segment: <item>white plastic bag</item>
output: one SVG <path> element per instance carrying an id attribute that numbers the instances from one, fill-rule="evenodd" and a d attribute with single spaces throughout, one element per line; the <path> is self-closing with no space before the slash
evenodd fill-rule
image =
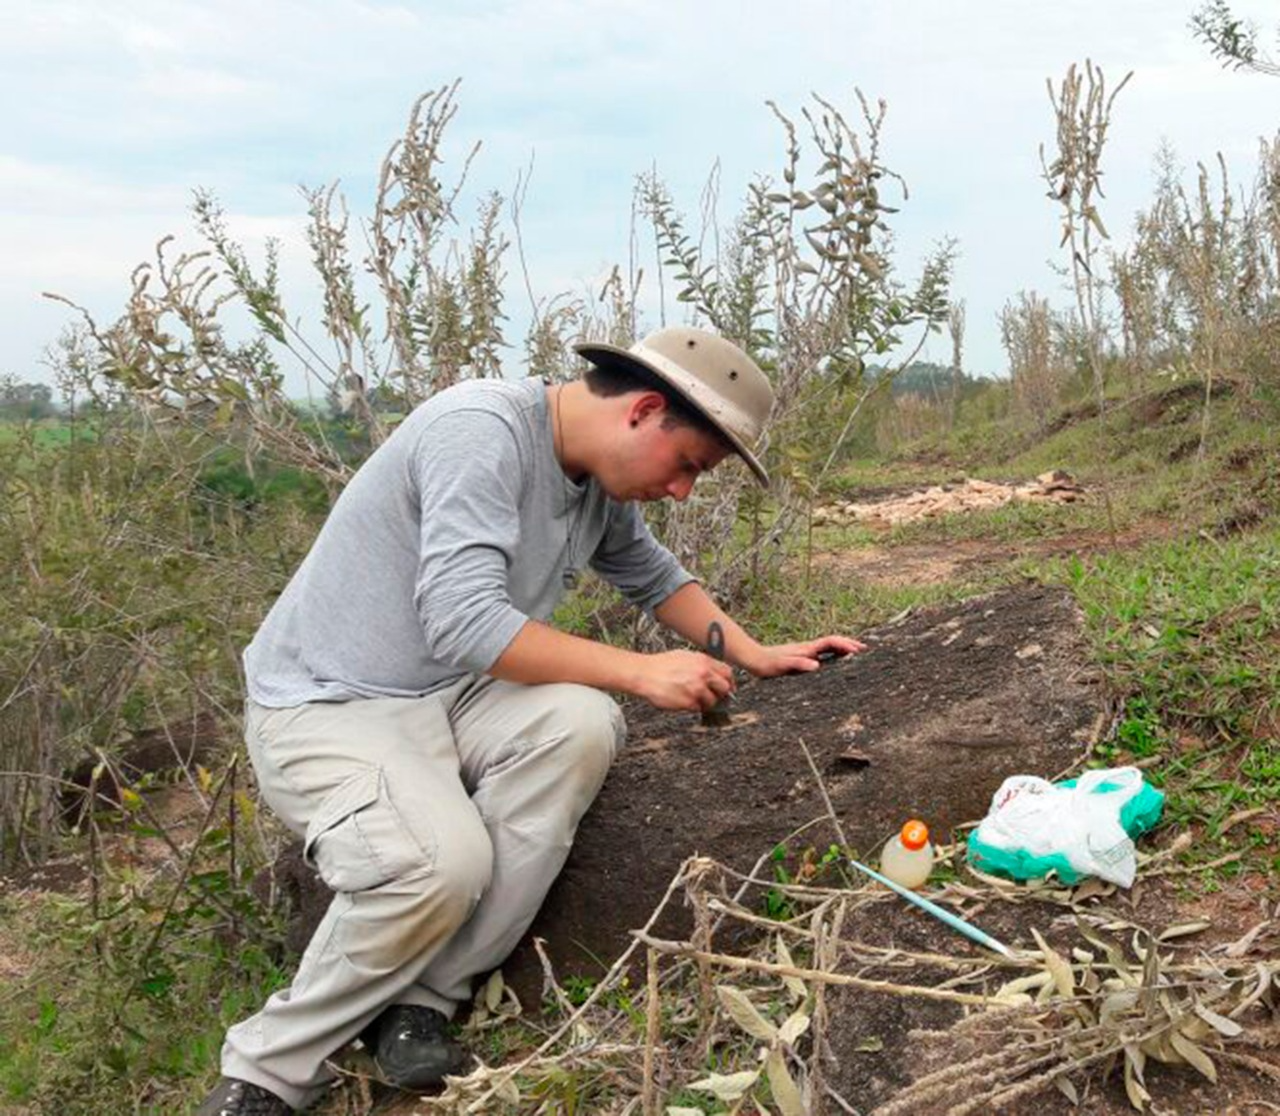
<path id="1" fill-rule="evenodd" d="M 1087 771 L 1073 786 L 1060 786 L 1034 776 L 1014 776 L 1006 779 L 994 795 L 988 814 L 970 838 L 970 857 L 980 866 L 984 857 L 1000 862 L 1021 879 L 1055 870 L 1069 884 L 1081 876 L 1094 875 L 1128 889 L 1134 881 L 1137 866 L 1134 842 L 1122 824 L 1120 815 L 1125 804 L 1144 790 L 1143 774 L 1134 766 Z M 1010 857 L 1016 858 L 1019 868 L 1012 868 Z"/>

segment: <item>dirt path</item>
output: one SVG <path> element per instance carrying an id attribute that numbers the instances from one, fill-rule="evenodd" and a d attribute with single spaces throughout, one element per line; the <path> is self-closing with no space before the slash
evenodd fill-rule
<path id="1" fill-rule="evenodd" d="M 818 550 L 813 559 L 814 571 L 840 577 L 855 577 L 866 582 L 890 587 L 937 585 L 970 580 L 975 576 L 1026 560 L 1098 554 L 1174 537 L 1178 527 L 1168 520 L 1151 520 L 1117 533 L 1114 545 L 1107 531 L 1078 530 L 1051 537 L 1004 542 L 991 539 L 965 539 L 898 545 L 874 545 L 835 551 Z M 817 533 L 817 547 L 823 547 L 822 531 Z"/>

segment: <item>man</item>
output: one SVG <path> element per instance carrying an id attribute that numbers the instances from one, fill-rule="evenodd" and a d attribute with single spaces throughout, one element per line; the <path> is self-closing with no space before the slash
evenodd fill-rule
<path id="1" fill-rule="evenodd" d="M 220 1082 L 197 1116 L 274 1116 L 311 1103 L 331 1077 L 325 1059 L 359 1035 L 390 1082 L 422 1089 L 465 1067 L 466 1056 L 448 1034 L 448 1021 L 475 975 L 499 966 L 531 923 L 626 732 L 621 712 L 605 691 L 624 692 L 666 709 L 707 710 L 734 690 L 731 667 L 696 650 L 641 654 L 560 633 L 545 622 L 585 564 L 669 628 L 701 647 L 713 620 L 723 627 L 727 660 L 761 677 L 818 669 L 820 652 L 853 653 L 864 645 L 835 635 L 800 644 L 762 646 L 725 615 L 643 524 L 637 502 L 687 498 L 697 478 L 736 452 L 765 485 L 765 471 L 752 452 L 773 404 L 772 390 L 759 368 L 733 344 L 705 331 L 672 327 L 626 350 L 598 343 L 577 347 L 592 366 L 581 383 L 480 380 L 457 385 L 418 407 L 360 469 L 342 494 L 311 550 L 244 655 L 248 688 L 246 739 L 264 799 L 304 840 L 305 856 L 335 894 L 290 986 L 226 1035 Z"/>

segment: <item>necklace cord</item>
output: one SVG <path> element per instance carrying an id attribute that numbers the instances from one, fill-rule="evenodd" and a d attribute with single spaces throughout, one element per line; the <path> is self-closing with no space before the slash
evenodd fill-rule
<path id="1" fill-rule="evenodd" d="M 566 545 L 566 566 L 562 574 L 562 581 L 566 589 L 571 589 L 577 586 L 578 575 L 573 563 L 573 530 L 568 490 L 563 486 L 562 491 L 564 514 Z M 564 475 L 562 483 L 567 484 L 569 480 L 565 462 L 565 445 L 561 409 L 561 395 L 564 385 L 556 385 L 555 404 L 555 420 L 560 456 L 559 464 Z"/>

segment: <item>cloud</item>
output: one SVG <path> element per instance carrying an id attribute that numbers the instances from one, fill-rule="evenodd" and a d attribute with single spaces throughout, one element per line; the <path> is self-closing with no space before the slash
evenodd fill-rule
<path id="1" fill-rule="evenodd" d="M 482 188 L 510 189 L 534 152 L 537 162 L 525 212 L 526 247 L 539 293 L 595 282 L 628 252 L 634 175 L 655 165 L 693 219 L 712 162 L 721 162 L 721 215 L 731 216 L 750 177 L 780 166 L 783 136 L 766 98 L 795 118 L 815 89 L 857 115 L 854 87 L 889 101 L 883 156 L 912 186 L 896 227 L 905 272 L 944 235 L 961 238 L 957 293 L 969 301 L 969 344 L 976 368 L 1002 364 L 994 315 L 1023 286 L 1058 295 L 1058 280 L 1045 261 L 1056 254 L 1056 217 L 1040 183 L 1037 147 L 1054 136 L 1044 79 L 1092 56 L 1113 82 L 1132 68 L 1136 77 L 1121 95 L 1105 161 L 1108 223 L 1120 235 L 1151 192 L 1151 153 L 1166 136 L 1189 166 L 1224 149 L 1238 181 L 1248 178 L 1259 135 L 1274 131 L 1274 81 L 1221 71 L 1186 29 L 1192 3 L 1171 7 L 1166 0 L 1077 0 L 1062 6 L 998 0 L 962 5 L 950 0 L 791 0 L 784 9 L 763 0 L 615 0 L 478 0 L 474 3 L 349 0 L 212 0 L 198 5 L 156 0 L 45 0 L 10 7 L 0 41 L 0 99 L 11 107 L 0 169 L 0 369 L 29 366 L 50 335 L 48 320 L 28 310 L 41 285 L 88 292 L 96 307 L 120 306 L 129 270 L 164 232 L 189 230 L 190 190 L 210 186 L 237 215 L 232 224 L 255 251 L 271 228 L 286 238 L 290 282 L 307 283 L 296 184 L 342 180 L 355 216 L 368 211 L 378 164 L 417 94 L 460 75 L 464 80 L 447 145 L 451 175 L 475 139 L 484 140 L 462 215 Z M 1274 23 L 1269 5 L 1244 0 L 1242 12 Z M 512 307 L 527 301 L 513 281 Z"/>

